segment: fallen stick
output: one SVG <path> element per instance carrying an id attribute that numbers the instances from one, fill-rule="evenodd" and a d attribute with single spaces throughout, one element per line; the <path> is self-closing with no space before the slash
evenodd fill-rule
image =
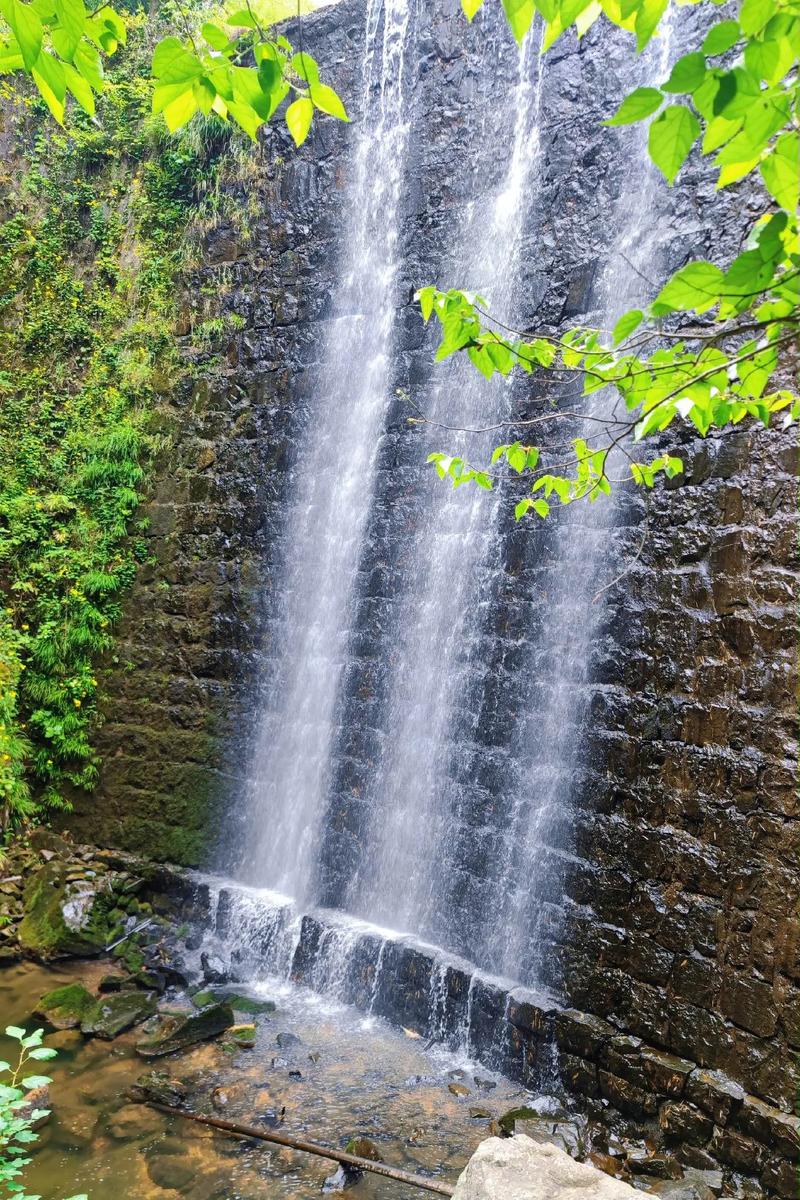
<path id="1" fill-rule="evenodd" d="M 396 1168 L 355 1155 L 285 1135 L 198 1114 L 179 1108 L 152 1101 L 145 1101 L 148 1105 L 167 1115 L 176 1116 L 243 1137 L 256 1139 L 333 1160 L 343 1165 L 363 1171 L 368 1171 L 422 1189 L 452 1198 L 454 1191 L 453 1187 Z"/>

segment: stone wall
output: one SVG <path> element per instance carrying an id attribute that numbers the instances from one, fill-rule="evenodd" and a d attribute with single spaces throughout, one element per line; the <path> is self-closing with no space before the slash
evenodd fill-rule
<path id="1" fill-rule="evenodd" d="M 765 1186 L 789 1198 L 797 1129 L 786 1143 L 758 1133 L 762 1103 L 788 1115 L 798 1088 L 800 938 L 795 708 L 796 436 L 746 430 L 683 446 L 687 475 L 654 493 L 646 527 L 641 497 L 622 502 L 617 513 L 609 561 L 635 562 L 610 592 L 594 645 L 588 718 L 581 730 L 567 838 L 551 836 L 560 893 L 537 928 L 535 953 L 544 984 L 582 1016 L 588 1035 L 561 1037 L 562 1066 L 575 1088 L 695 1129 L 685 1141 L 733 1165 L 751 1153 Z M 295 441 L 307 431 L 327 304 L 336 268 L 337 203 L 342 193 L 346 129 L 324 121 L 300 154 L 274 129 L 241 199 L 258 188 L 264 203 L 248 234 L 222 226 L 207 236 L 204 262 L 187 291 L 187 322 L 199 290 L 216 292 L 222 312 L 239 314 L 244 327 L 220 349 L 221 365 L 209 381 L 173 398 L 170 418 L 177 440 L 162 462 L 149 508 L 154 565 L 143 570 L 128 606 L 116 658 L 104 672 L 103 772 L 99 796 L 80 801 L 71 822 L 81 836 L 185 863 L 201 862 L 224 820 L 230 825 L 246 791 L 257 683 L 269 654 L 267 617 L 271 564 Z M 600 267 L 616 233 L 598 220 L 626 186 L 620 135 L 598 128 L 623 91 L 621 45 L 594 32 L 579 46 L 568 38 L 552 55 L 542 99 L 546 119 L 540 212 L 524 248 L 530 315 L 555 326 L 599 305 Z M 425 10 L 419 35 L 420 81 L 410 103 L 424 130 L 403 222 L 407 253 L 401 284 L 398 387 L 428 379 L 430 355 L 409 296 L 416 282 L 441 277 L 447 224 L 474 182 L 465 153 L 486 94 L 470 35 L 451 0 Z M 360 577 L 359 642 L 345 711 L 356 726 L 381 703 L 379 664 L 392 634 L 386 618 L 402 587 L 402 545 L 415 532 L 411 506 L 420 459 L 399 404 L 381 447 L 381 492 Z M 503 723 L 519 704 L 519 678 L 497 669 L 476 700 L 478 736 L 463 744 L 470 780 L 485 780 L 497 823 L 483 825 L 468 812 L 454 833 L 450 904 L 461 906 L 466 951 L 472 914 L 493 903 L 492 851 L 504 810 L 490 783 Z M 658 252 L 664 272 L 689 257 L 725 253 L 741 243 L 748 196 L 721 203 L 708 173 L 693 164 L 686 169 Z M 552 546 L 547 530 L 531 535 L 510 528 L 504 548 L 505 583 L 485 623 L 492 667 L 508 662 L 519 633 L 541 622 L 541 562 Z M 359 773 L 369 770 L 368 752 L 342 744 L 323 855 L 326 902 L 335 903 L 353 863 Z M 350 101 L 362 37 L 360 4 L 346 0 L 306 24 L 308 43 Z M 742 1091 L 732 1129 L 715 1113 L 731 1087 Z M 675 1055 L 684 1065 L 664 1067 L 663 1054 Z M 502 64 L 496 87 L 509 84 Z"/>
<path id="2" fill-rule="evenodd" d="M 310 396 L 309 373 L 317 358 L 327 273 L 335 271 L 337 205 L 345 131 L 337 121 L 316 124 L 303 153 L 296 153 L 287 132 L 276 124 L 237 180 L 237 161 L 231 155 L 228 207 L 240 211 L 239 219 L 221 224 L 203 236 L 201 265 L 187 280 L 178 339 L 190 346 L 189 330 L 209 317 L 233 318 L 242 331 L 218 335 L 211 351 L 196 362 L 198 380 L 171 397 L 162 421 L 171 440 L 158 464 L 146 511 L 152 563 L 140 571 L 121 623 L 116 651 L 102 669 L 101 724 L 95 741 L 103 762 L 98 793 L 76 795 L 69 825 L 79 836 L 179 863 L 200 863 L 219 839 L 221 815 L 246 790 L 254 694 L 267 646 L 266 617 L 271 555 L 276 541 L 288 466 Z M 340 86 L 348 93 L 350 27 L 331 12 L 316 20 L 316 30 L 339 69 Z"/>

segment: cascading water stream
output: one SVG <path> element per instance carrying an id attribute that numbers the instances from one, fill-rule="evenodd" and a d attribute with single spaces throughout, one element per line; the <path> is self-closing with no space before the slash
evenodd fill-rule
<path id="1" fill-rule="evenodd" d="M 260 895 L 277 913 L 263 922 L 250 914 L 249 900 L 238 917 L 238 935 L 264 964 L 286 975 L 302 949 L 302 978 L 338 999 L 349 995 L 365 963 L 372 972 L 371 1013 L 391 964 L 391 931 L 406 931 L 438 963 L 429 984 L 429 1028 L 443 1037 L 448 1021 L 448 952 L 468 959 L 462 1044 L 470 1049 L 475 969 L 540 987 L 555 984 L 554 972 L 543 968 L 551 910 L 564 908 L 564 864 L 569 861 L 571 804 L 578 785 L 580 723 L 586 719 L 591 650 L 602 607 L 590 604 L 615 521 L 613 505 L 577 506 L 563 514 L 552 543 L 537 562 L 538 593 L 510 639 L 500 689 L 493 653 L 496 621 L 513 588 L 505 532 L 495 497 L 473 488 L 449 493 L 416 465 L 414 490 L 402 495 L 412 514 L 409 537 L 391 540 L 387 554 L 399 553 L 400 567 L 383 637 L 384 654 L 371 652 L 388 685 L 368 717 L 380 727 L 357 729 L 380 747 L 332 803 L 352 681 L 353 638 L 359 634 L 360 591 L 373 560 L 371 513 L 384 502 L 377 446 L 390 419 L 390 395 L 397 378 L 396 345 L 402 308 L 400 230 L 404 226 L 404 184 L 419 143 L 412 141 L 406 107 L 412 78 L 415 16 L 406 0 L 368 0 L 361 115 L 346 203 L 343 260 L 308 438 L 292 477 L 249 828 L 254 830 L 240 877 L 271 890 Z M 529 278 L 523 248 L 535 213 L 542 164 L 542 61 L 530 34 L 516 62 L 515 85 L 506 90 L 497 126 L 510 131 L 508 167 L 497 177 L 495 148 L 483 127 L 469 134 L 490 158 L 496 182 L 451 212 L 454 248 L 435 274 L 484 294 L 494 316 L 514 327 L 522 321 Z M 421 390 L 427 416 L 446 429 L 429 431 L 426 449 L 451 448 L 479 462 L 502 436 L 468 437 L 460 445 L 458 427 L 505 425 L 516 411 L 513 383 L 487 382 L 459 355 Z M 632 282 L 651 250 L 642 237 L 657 190 L 642 149 L 638 218 L 627 225 L 601 278 L 598 321 L 606 327 L 632 299 Z M 349 913 L 315 944 L 302 934 L 304 911 L 321 902 Z M 335 861 L 343 842 L 338 821 L 347 816 L 348 854 Z M 618 213 L 638 211 L 627 193 L 618 201 Z M 668 38 L 661 39 L 658 69 L 665 70 Z M 477 779 L 490 760 L 493 778 Z M 500 737 L 486 728 L 494 716 Z"/>
<path id="2" fill-rule="evenodd" d="M 252 883 L 266 884 L 303 902 L 312 892 L 316 861 L 316 841 L 324 813 L 337 690 L 347 649 L 352 586 L 371 496 L 370 483 L 378 439 L 383 428 L 389 396 L 399 232 L 398 212 L 405 167 L 408 128 L 405 103 L 412 16 L 411 0 L 367 0 L 363 89 L 350 184 L 343 205 L 346 227 L 344 252 L 310 427 L 291 477 L 291 496 L 282 551 L 279 609 L 270 622 L 271 668 L 264 686 L 265 704 L 253 773 L 253 788 L 241 874 Z"/>
<path id="3" fill-rule="evenodd" d="M 592 504 L 583 502 L 558 513 L 559 526 L 541 593 L 547 597 L 547 613 L 526 674 L 533 682 L 515 732 L 514 754 L 528 783 L 520 791 L 512 810 L 510 847 L 498 893 L 497 918 L 484 953 L 497 971 L 548 984 L 557 984 L 552 965 L 543 962 L 550 950 L 548 922 L 563 919 L 563 876 L 571 861 L 572 809 L 583 783 L 580 743 L 592 696 L 603 688 L 592 679 L 592 653 L 604 613 L 602 568 L 614 575 L 614 540 L 618 517 L 613 493 Z M 667 190 L 648 156 L 646 140 L 639 136 L 626 177 L 636 189 L 624 188 L 613 213 L 620 232 L 612 242 L 599 285 L 598 323 L 605 331 L 613 328 L 620 315 L 640 301 L 644 279 L 658 271 L 658 247 L 653 244 L 654 214 Z M 641 82 L 638 76 L 666 78 L 672 46 L 669 17 L 657 42 L 626 82 L 626 92 Z M 593 394 L 581 422 L 569 435 L 582 437 L 592 446 L 603 444 L 596 421 L 613 407 L 613 396 L 600 392 Z M 624 476 L 627 458 L 615 450 L 609 460 L 611 476 Z"/>
<path id="4" fill-rule="evenodd" d="M 450 908 L 444 899 L 442 859 L 458 796 L 450 762 L 466 682 L 480 689 L 474 673 L 482 657 L 476 650 L 499 562 L 498 503 L 481 491 L 449 493 L 430 481 L 417 501 L 423 510 L 406 571 L 404 623 L 395 633 L 399 643 L 387 710 L 387 749 L 372 780 L 367 803 L 372 822 L 364 833 L 365 851 L 348 893 L 348 907 L 367 918 L 457 949 Z M 455 231 L 458 249 L 447 269 L 450 277 L 483 294 L 496 315 L 513 322 L 519 298 L 521 240 L 531 208 L 540 143 L 538 126 L 543 76 L 535 36 L 530 35 L 519 52 L 516 85 L 505 98 L 504 124 L 514 129 L 509 165 L 496 190 L 481 202 L 471 205 Z M 510 388 L 486 383 L 468 363 L 458 360 L 439 370 L 442 376 L 427 407 L 427 416 L 445 426 L 482 424 L 510 411 Z M 459 433 L 433 428 L 429 449 L 459 441 Z M 480 458 L 491 443 L 469 438 L 463 451 Z"/>

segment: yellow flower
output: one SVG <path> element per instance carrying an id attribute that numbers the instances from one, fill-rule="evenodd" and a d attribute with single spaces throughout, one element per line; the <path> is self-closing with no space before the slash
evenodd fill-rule
<path id="1" fill-rule="evenodd" d="M 81 705 L 81 700 L 78 698 L 73 698 L 73 703 L 76 707 L 80 707 Z"/>

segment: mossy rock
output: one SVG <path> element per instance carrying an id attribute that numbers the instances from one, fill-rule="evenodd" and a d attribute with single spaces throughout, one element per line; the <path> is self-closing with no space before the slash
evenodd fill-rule
<path id="1" fill-rule="evenodd" d="M 73 983 L 53 990 L 42 996 L 38 1002 L 33 1014 L 45 1020 L 56 1029 L 63 1030 L 74 1029 L 81 1025 L 83 1020 L 96 1004 L 96 999 L 81 983 Z"/>
<path id="2" fill-rule="evenodd" d="M 110 933 L 109 913 L 112 907 L 112 899 L 102 883 L 92 880 L 67 881 L 65 864 L 53 859 L 28 879 L 24 892 L 24 916 L 18 931 L 19 943 L 28 954 L 43 960 L 66 956 L 95 956 L 103 951 Z"/>
<path id="3" fill-rule="evenodd" d="M 85 1035 L 110 1040 L 126 1030 L 152 1016 L 156 1006 L 154 994 L 137 990 L 120 992 L 100 998 L 85 1016 L 81 1024 L 81 1030 Z"/>
<path id="4" fill-rule="evenodd" d="M 257 1028 L 255 1024 L 251 1023 L 245 1023 L 232 1026 L 227 1031 L 227 1038 L 239 1048 L 252 1048 L 255 1046 L 257 1034 Z"/>
<path id="5" fill-rule="evenodd" d="M 145 1039 L 136 1044 L 136 1052 L 145 1057 L 156 1057 L 165 1055 L 216 1036 L 235 1024 L 233 1012 L 229 1004 L 217 1003 L 208 1006 L 195 1013 L 176 1013 L 162 1012 L 157 1014 L 147 1026 Z"/>
<path id="6" fill-rule="evenodd" d="M 198 1009 L 218 1001 L 223 1001 L 231 1006 L 235 1012 L 253 1016 L 276 1012 L 276 1003 L 268 1000 L 261 1000 L 240 994 L 228 989 L 205 989 L 192 994 L 192 1002 Z"/>

